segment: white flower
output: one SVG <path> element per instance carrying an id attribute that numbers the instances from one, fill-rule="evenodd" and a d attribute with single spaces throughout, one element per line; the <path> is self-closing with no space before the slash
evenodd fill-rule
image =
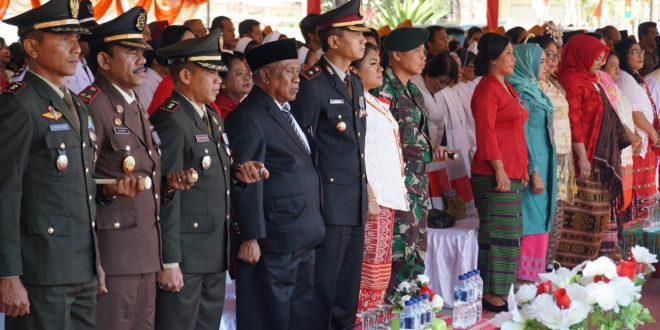
<path id="1" fill-rule="evenodd" d="M 533 300 L 531 304 L 524 306 L 522 310 L 522 314 L 537 320 L 550 329 L 557 330 L 568 330 L 573 325 L 582 322 L 588 315 L 592 308 L 582 301 L 572 301 L 570 307 L 564 310 L 560 309 L 556 304 L 552 296 L 548 294 L 542 294 Z"/>
<path id="2" fill-rule="evenodd" d="M 641 298 L 641 287 L 635 285 L 628 277 L 618 277 L 608 283 L 601 282 L 589 284 L 586 288 L 588 294 L 586 302 L 591 305 L 598 304 L 601 309 L 606 312 L 612 310 L 616 312 L 620 311 L 620 307 L 625 307 L 637 299 Z"/>
<path id="3" fill-rule="evenodd" d="M 555 287 L 560 288 L 564 288 L 569 285 L 578 272 L 581 271 L 585 263 L 583 263 L 571 269 L 562 267 L 555 271 L 556 272 L 538 274 L 540 278 L 545 281 L 548 280 L 552 282 Z"/>
<path id="4" fill-rule="evenodd" d="M 579 301 L 587 303 L 586 302 L 588 297 L 588 293 L 586 288 L 578 284 L 571 284 L 566 287 L 566 291 L 568 296 L 571 301 L 572 302 Z"/>
<path id="5" fill-rule="evenodd" d="M 443 298 L 441 297 L 437 294 L 435 294 L 432 299 L 431 302 L 431 306 L 434 310 L 443 308 L 444 302 Z"/>
<path id="6" fill-rule="evenodd" d="M 645 247 L 640 246 L 636 246 L 631 249 L 631 251 L 632 255 L 635 261 L 639 263 L 648 264 L 653 264 L 658 262 L 657 255 L 650 253 L 650 251 Z"/>
<path id="7" fill-rule="evenodd" d="M 411 285 L 410 283 L 406 281 L 402 281 L 398 286 L 397 290 L 401 292 L 408 292 L 411 287 Z"/>
<path id="8" fill-rule="evenodd" d="M 430 281 L 429 277 L 426 275 L 422 274 L 418 274 L 417 277 L 418 284 L 419 283 L 423 285 L 428 284 Z"/>
<path id="9" fill-rule="evenodd" d="M 597 259 L 586 264 L 582 272 L 583 276 L 592 276 L 603 275 L 609 279 L 617 278 L 617 273 L 616 266 L 612 260 L 604 256 Z"/>
<path id="10" fill-rule="evenodd" d="M 517 293 L 515 294 L 516 302 L 521 305 L 526 303 L 532 300 L 536 295 L 537 291 L 537 287 L 534 285 L 529 284 L 525 284 L 520 286 Z"/>
<path id="11" fill-rule="evenodd" d="M 399 303 L 402 308 L 405 308 L 405 302 L 411 299 L 411 296 L 407 295 L 405 295 L 400 298 Z"/>

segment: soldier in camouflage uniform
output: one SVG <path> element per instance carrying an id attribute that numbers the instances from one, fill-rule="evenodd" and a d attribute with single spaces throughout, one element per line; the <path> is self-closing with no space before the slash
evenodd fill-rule
<path id="1" fill-rule="evenodd" d="M 378 92 L 380 97 L 390 99 L 390 110 L 399 124 L 401 141 L 405 164 L 405 182 L 408 193 L 409 211 L 396 211 L 393 234 L 392 271 L 388 292 L 388 296 L 392 294 L 401 281 L 409 280 L 418 274 L 423 274 L 426 246 L 427 217 L 430 201 L 428 185 L 427 165 L 432 162 L 434 154 L 428 132 L 428 115 L 420 90 L 409 80 L 413 75 L 420 74 L 425 64 L 424 43 L 428 37 L 428 31 L 418 28 L 401 28 L 393 31 L 384 42 L 384 46 L 388 51 L 391 66 L 384 72 L 383 85 Z M 440 147 L 435 151 L 439 159 L 444 159 L 447 149 Z"/>

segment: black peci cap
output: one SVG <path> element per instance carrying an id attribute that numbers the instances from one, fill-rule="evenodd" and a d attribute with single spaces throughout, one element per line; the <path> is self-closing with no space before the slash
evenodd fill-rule
<path id="1" fill-rule="evenodd" d="M 205 36 L 184 40 L 167 47 L 162 48 L 157 51 L 157 55 L 167 58 L 169 65 L 180 63 L 189 62 L 197 64 L 205 68 L 221 72 L 227 72 L 229 68 L 223 63 L 221 54 L 222 42 L 222 35 L 220 29 L 215 29 Z"/>
<path id="2" fill-rule="evenodd" d="M 262 67 L 271 63 L 293 59 L 297 60 L 298 54 L 296 40 L 292 38 L 290 39 L 285 39 L 263 44 L 248 51 L 245 55 L 251 70 L 255 71 Z"/>
<path id="3" fill-rule="evenodd" d="M 412 50 L 424 44 L 427 40 L 429 36 L 429 32 L 425 28 L 405 27 L 401 27 L 393 30 L 385 39 L 383 43 L 383 47 L 391 51 L 395 51 L 404 52 Z"/>
<path id="4" fill-rule="evenodd" d="M 82 27 L 78 19 L 80 8 L 80 4 L 79 0 L 50 0 L 44 4 L 19 15 L 3 20 L 4 23 L 18 27 L 18 34 L 21 36 L 29 32 L 36 31 L 41 31 L 59 34 L 88 34 L 89 32 L 86 28 Z"/>
<path id="5" fill-rule="evenodd" d="M 140 6 L 132 8 L 121 15 L 109 21 L 99 25 L 91 29 L 92 35 L 87 37 L 86 40 L 89 41 L 92 47 L 104 44 L 117 44 L 129 48 L 152 49 L 145 41 L 143 37 L 143 31 L 146 25 L 147 17 L 147 12 Z"/>

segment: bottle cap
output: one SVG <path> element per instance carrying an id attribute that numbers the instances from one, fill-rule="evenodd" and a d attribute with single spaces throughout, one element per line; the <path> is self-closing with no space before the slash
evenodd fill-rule
<path id="1" fill-rule="evenodd" d="M 409 306 L 413 304 L 412 299 L 411 299 L 409 301 L 408 299 L 405 303 L 405 306 Z"/>
<path id="2" fill-rule="evenodd" d="M 423 295 L 422 293 L 422 297 L 424 300 L 429 298 L 429 294 L 424 293 Z"/>

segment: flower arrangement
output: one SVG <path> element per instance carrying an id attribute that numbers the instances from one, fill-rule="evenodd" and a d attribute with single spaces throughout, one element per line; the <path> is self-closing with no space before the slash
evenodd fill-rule
<path id="1" fill-rule="evenodd" d="M 429 287 L 430 280 L 427 275 L 420 274 L 410 281 L 404 281 L 400 283 L 395 292 L 389 299 L 393 304 L 395 313 L 401 310 L 405 307 L 405 302 L 415 296 L 424 294 L 428 294 L 434 313 L 440 312 L 445 301 Z"/>
<path id="2" fill-rule="evenodd" d="M 645 281 L 645 276 L 655 271 L 653 264 L 658 262 L 657 256 L 652 254 L 644 247 L 636 246 L 631 249 L 632 257 L 617 263 L 606 257 L 601 257 L 593 261 L 587 261 L 571 269 L 561 267 L 551 273 L 538 274 L 541 280 L 536 284 L 522 285 L 514 295 L 512 286 L 508 300 L 509 312 L 501 313 L 496 316 L 497 321 L 503 330 L 533 329 L 584 330 L 594 328 L 604 330 L 634 329 L 639 325 L 655 322 L 648 309 L 640 303 L 641 288 Z"/>

